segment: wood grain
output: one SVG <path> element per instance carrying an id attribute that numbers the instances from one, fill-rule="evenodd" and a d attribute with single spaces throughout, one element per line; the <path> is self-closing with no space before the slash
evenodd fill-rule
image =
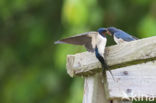
<path id="1" fill-rule="evenodd" d="M 109 47 L 106 48 L 105 53 L 104 55 L 108 65 L 110 66 L 110 69 L 115 69 L 127 66 L 138 64 L 150 61 L 156 60 L 156 36 L 153 37 L 142 39 L 135 41 L 130 42 L 121 44 L 120 45 L 116 45 Z M 71 77 L 76 76 L 88 76 L 96 73 L 100 71 L 101 71 L 101 66 L 99 62 L 96 58 L 94 53 L 86 52 L 82 53 L 80 53 L 73 55 L 68 55 L 67 58 L 67 71 L 68 73 Z"/>
<path id="2" fill-rule="evenodd" d="M 103 79 L 101 73 L 98 73 L 92 76 L 88 77 L 85 78 L 84 90 L 83 103 L 110 103 L 110 102 L 107 98 L 105 94 L 106 92 L 103 85 Z"/>
<path id="3" fill-rule="evenodd" d="M 112 71 L 113 74 L 115 78 L 115 82 L 112 78 L 109 72 L 106 73 L 106 76 L 103 76 L 99 73 L 95 73 L 97 74 L 87 77 L 85 77 L 84 94 L 83 103 L 132 103 L 131 101 L 135 100 L 137 101 L 141 101 L 145 100 L 146 101 L 153 101 L 156 97 L 156 61 L 152 62 L 151 62 L 139 64 L 131 66 L 129 66 L 113 70 Z"/>
<path id="4" fill-rule="evenodd" d="M 109 93 L 109 98 L 115 99 L 113 98 L 122 99 L 128 99 L 125 97 L 131 98 L 135 98 L 146 99 L 146 97 L 151 98 L 156 98 L 156 61 L 151 61 L 153 62 L 144 63 L 131 66 L 121 68 L 113 70 L 112 71 L 116 80 L 117 81 L 114 81 L 108 71 L 107 73 L 107 83 L 109 83 L 104 85 L 108 85 L 108 91 L 109 89 L 108 95 Z"/>

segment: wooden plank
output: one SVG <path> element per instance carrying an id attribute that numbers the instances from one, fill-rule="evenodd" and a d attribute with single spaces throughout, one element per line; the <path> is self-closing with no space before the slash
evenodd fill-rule
<path id="1" fill-rule="evenodd" d="M 83 103 L 109 103 L 111 102 L 107 99 L 105 94 L 106 92 L 103 85 L 103 81 L 102 83 L 103 79 L 101 73 L 98 73 L 94 75 L 89 77 L 85 77 L 84 92 Z"/>
<path id="2" fill-rule="evenodd" d="M 103 85 L 108 83 L 106 83 L 107 81 L 106 77 L 101 74 L 103 73 L 98 73 L 92 76 L 86 77 L 85 76 L 84 90 L 83 103 L 132 103 L 132 101 L 123 100 L 121 99 L 117 99 L 113 98 L 112 100 L 109 98 L 107 92 L 108 94 L 108 89 L 106 85 Z M 109 75 L 108 76 L 109 78 Z"/>
<path id="3" fill-rule="evenodd" d="M 139 40 L 121 44 L 122 45 L 117 45 L 109 47 L 106 48 L 105 58 L 107 62 L 111 69 L 114 69 L 131 65 L 138 64 L 149 61 L 154 60 L 156 60 L 156 36 L 152 37 Z M 93 74 L 94 74 L 100 71 L 101 66 L 97 59 L 96 58 L 94 53 L 85 52 L 83 53 L 79 53 L 75 55 L 68 55 L 67 58 L 67 70 L 68 74 L 72 77 L 78 75 L 87 76 Z"/>
<path id="4" fill-rule="evenodd" d="M 145 63 L 144 63 L 131 66 L 121 68 L 113 70 L 112 71 L 116 80 L 115 83 L 112 79 L 112 78 L 108 71 L 107 74 L 107 83 L 109 84 L 104 84 L 108 86 L 109 94 L 109 98 L 112 99 L 116 98 L 117 99 L 121 99 L 132 100 L 142 101 L 143 99 L 149 101 L 147 100 L 151 101 L 155 99 L 153 98 L 156 98 L 156 61 L 151 62 Z"/>

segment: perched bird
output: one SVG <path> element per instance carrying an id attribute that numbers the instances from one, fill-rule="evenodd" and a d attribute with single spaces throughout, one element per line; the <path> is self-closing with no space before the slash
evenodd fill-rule
<path id="1" fill-rule="evenodd" d="M 103 72 L 104 72 L 106 68 L 107 71 L 108 69 L 110 73 L 112 76 L 113 78 L 113 76 L 110 70 L 109 70 L 109 66 L 106 63 L 104 58 L 104 54 L 105 48 L 107 41 L 107 39 L 105 35 L 107 31 L 107 29 L 105 28 L 99 28 L 97 32 L 93 31 L 94 32 L 88 32 L 76 35 L 77 36 L 74 36 L 60 40 L 55 42 L 55 44 L 62 43 L 69 44 L 80 45 L 84 45 L 87 50 L 87 51 L 92 52 L 94 52 L 96 56 L 96 57 L 100 62 L 102 66 Z"/>
<path id="2" fill-rule="evenodd" d="M 114 39 L 114 41 L 118 44 L 120 44 L 124 42 L 128 42 L 132 41 L 137 40 L 137 38 L 121 30 L 114 27 L 109 27 L 107 28 L 107 32 L 109 35 L 113 35 Z"/>

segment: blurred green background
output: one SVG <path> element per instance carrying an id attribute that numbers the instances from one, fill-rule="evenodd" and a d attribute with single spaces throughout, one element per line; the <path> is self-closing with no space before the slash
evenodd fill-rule
<path id="1" fill-rule="evenodd" d="M 82 47 L 78 46 L 66 45 L 53 45 L 54 41 L 66 37 L 79 33 L 90 31 L 94 31 L 101 27 L 105 27 L 114 26 L 123 30 L 137 37 L 142 38 L 146 37 L 155 36 L 156 32 L 156 0 L 11 0 L 0 0 L 0 103 L 81 103 L 83 95 L 83 78 L 70 78 L 66 71 L 66 55 L 81 52 L 86 50 Z M 108 40 L 108 45 L 112 45 L 113 43 L 111 39 Z"/>

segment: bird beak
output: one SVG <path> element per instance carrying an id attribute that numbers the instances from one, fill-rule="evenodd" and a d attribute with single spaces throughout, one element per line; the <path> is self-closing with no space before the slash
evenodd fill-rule
<path id="1" fill-rule="evenodd" d="M 111 36 L 113 35 L 107 30 L 107 34 Z"/>
<path id="2" fill-rule="evenodd" d="M 106 36 L 107 31 L 105 31 L 101 33 L 104 34 L 102 35 Z"/>

